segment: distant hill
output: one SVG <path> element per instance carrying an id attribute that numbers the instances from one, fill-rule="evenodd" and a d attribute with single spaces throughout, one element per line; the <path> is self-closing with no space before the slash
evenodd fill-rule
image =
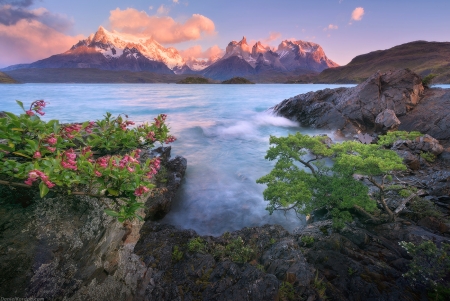
<path id="1" fill-rule="evenodd" d="M 6 74 L 1 72 L 0 73 L 0 83 L 16 83 L 18 82 Z"/>
<path id="2" fill-rule="evenodd" d="M 357 56 L 347 65 L 339 67 L 327 69 L 321 72 L 316 82 L 325 83 L 359 83 L 365 80 L 372 74 L 378 71 L 385 72 L 392 69 L 401 69 L 408 68 L 423 77 L 431 73 L 438 75 L 433 81 L 433 83 L 450 83 L 450 42 L 437 42 L 415 41 L 384 50 L 380 50 Z"/>
<path id="3" fill-rule="evenodd" d="M 200 77 L 192 77 L 190 76 L 178 82 L 178 84 L 208 84 L 212 83 L 206 78 Z"/>
<path id="4" fill-rule="evenodd" d="M 254 84 L 254 83 L 245 78 L 241 77 L 234 77 L 228 80 L 223 81 L 222 84 Z"/>
<path id="5" fill-rule="evenodd" d="M 144 71 L 135 72 L 124 70 L 118 71 L 94 69 L 90 68 L 55 68 L 43 69 L 33 68 L 31 69 L 20 69 L 9 71 L 5 71 L 6 74 L 20 82 L 27 83 L 176 83 L 190 75 L 162 74 Z"/>

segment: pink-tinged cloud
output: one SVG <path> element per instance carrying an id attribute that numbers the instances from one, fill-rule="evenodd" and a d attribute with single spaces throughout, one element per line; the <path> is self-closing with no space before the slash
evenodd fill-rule
<path id="1" fill-rule="evenodd" d="M 269 35 L 269 37 L 263 40 L 264 42 L 269 43 L 282 37 L 281 33 L 277 32 L 270 32 Z"/>
<path id="2" fill-rule="evenodd" d="M 198 59 L 210 59 L 223 56 L 224 52 L 218 45 L 215 45 L 211 47 L 204 51 L 203 51 L 201 46 L 200 45 L 196 45 L 194 46 L 184 50 L 179 51 L 181 56 L 185 59 L 189 59 L 193 58 Z"/>
<path id="3" fill-rule="evenodd" d="M 161 43 L 178 43 L 193 40 L 201 39 L 205 35 L 211 35 L 215 34 L 215 26 L 213 21 L 203 15 L 197 14 L 192 15 L 185 23 L 179 23 L 170 17 L 166 16 L 149 16 L 146 12 L 137 10 L 132 8 L 128 8 L 124 10 L 118 8 L 111 11 L 109 19 L 111 28 L 120 32 L 142 37 L 151 37 Z"/>
<path id="4" fill-rule="evenodd" d="M 365 12 L 364 13 L 364 8 L 360 7 L 358 7 L 354 9 L 352 13 L 351 20 L 358 21 L 362 20 L 362 18 Z"/>
<path id="5" fill-rule="evenodd" d="M 67 51 L 80 40 L 84 38 L 82 35 L 76 36 L 69 36 L 57 31 L 51 27 L 37 20 L 31 20 L 21 19 L 13 25 L 8 26 L 0 23 L 0 54 L 0 66 L 6 66 L 21 63 L 28 63 Z"/>
<path id="6" fill-rule="evenodd" d="M 338 28 L 338 26 L 337 25 L 329 24 L 328 27 L 328 29 L 333 30 L 337 30 Z"/>

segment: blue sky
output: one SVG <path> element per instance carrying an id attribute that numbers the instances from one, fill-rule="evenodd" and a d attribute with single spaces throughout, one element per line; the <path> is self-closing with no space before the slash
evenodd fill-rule
<path id="1" fill-rule="evenodd" d="M 450 41 L 450 0 L 419 1 L 413 0 L 284 0 L 271 1 L 256 0 L 166 0 L 152 1 L 134 0 L 126 1 L 110 0 L 106 1 L 92 0 L 63 1 L 59 0 L 0 0 L 0 7 L 8 7 L 16 12 L 30 12 L 40 16 L 34 21 L 44 23 L 43 28 L 34 25 L 33 30 L 45 30 L 46 25 L 57 32 L 54 38 L 49 29 L 43 37 L 49 36 L 62 42 L 46 45 L 35 38 L 40 33 L 35 33 L 32 38 L 20 33 L 22 41 L 14 40 L 11 32 L 24 32 L 27 26 L 25 22 L 5 21 L 5 9 L 0 10 L 0 58 L 0 67 L 21 59 L 25 62 L 34 60 L 40 55 L 45 57 L 54 50 L 57 54 L 75 40 L 85 37 L 94 32 L 101 25 L 108 29 L 115 29 L 111 24 L 111 11 L 116 10 L 122 14 L 128 7 L 135 13 L 143 11 L 148 17 L 171 18 L 175 23 L 183 24 L 191 19 L 194 13 L 201 15 L 213 23 L 214 28 L 201 31 L 199 36 L 173 41 L 167 41 L 162 45 L 175 47 L 181 50 L 198 45 L 204 50 L 214 45 L 224 49 L 231 40 L 238 40 L 245 35 L 250 43 L 259 40 L 276 47 L 283 39 L 296 39 L 312 41 L 321 45 L 329 58 L 342 65 L 346 64 L 357 55 L 380 49 L 385 49 L 414 40 L 443 41 Z M 36 53 L 30 51 L 21 56 L 17 53 L 13 55 L 7 45 L 13 44 L 16 49 L 27 46 L 23 40 L 28 38 Z M 359 20 L 352 20 L 352 14 L 359 7 L 364 13 L 357 16 Z M 36 51 L 37 47 L 47 47 L 47 51 Z M 14 26 L 22 26 L 14 31 Z M 7 40 L 5 31 L 9 29 Z"/>

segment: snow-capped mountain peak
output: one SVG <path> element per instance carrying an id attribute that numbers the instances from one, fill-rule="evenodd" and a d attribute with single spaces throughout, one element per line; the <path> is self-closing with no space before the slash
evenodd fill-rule
<path id="1" fill-rule="evenodd" d="M 85 40 L 81 41 L 76 45 L 72 47 L 72 50 L 80 46 L 85 46 L 89 48 L 93 48 L 102 54 L 108 59 L 113 59 L 121 57 L 123 55 L 130 57 L 135 55 L 135 59 L 140 54 L 149 60 L 162 62 L 168 66 L 171 69 L 184 66 L 185 62 L 179 53 L 175 48 L 166 48 L 151 38 L 141 38 L 116 32 L 115 31 L 111 32 L 100 26 L 96 33 L 92 34 Z M 130 52 L 130 50 L 135 49 L 135 51 Z"/>

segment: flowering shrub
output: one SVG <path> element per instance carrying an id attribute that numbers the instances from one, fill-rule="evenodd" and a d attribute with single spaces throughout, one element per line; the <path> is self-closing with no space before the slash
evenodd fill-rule
<path id="1" fill-rule="evenodd" d="M 144 162 L 140 161 L 141 148 L 151 148 L 156 142 L 167 143 L 175 141 L 175 137 L 171 136 L 165 122 L 167 116 L 163 114 L 157 116 L 151 124 L 145 123 L 134 128 L 127 128 L 135 123 L 125 116 L 112 117 L 111 113 L 106 113 L 105 118 L 101 120 L 66 125 L 60 124 L 58 120 L 42 121 L 38 115 L 44 115 L 43 109 L 47 105 L 42 99 L 31 103 L 29 110 L 25 109 L 22 102 L 16 101 L 25 113 L 18 116 L 6 111 L 6 118 L 0 118 L 0 184 L 30 188 L 39 188 L 40 196 L 44 197 L 50 189 L 75 195 L 87 195 L 100 198 L 107 197 L 114 201 L 105 212 L 122 222 L 134 218 L 143 219 L 135 213 L 142 205 L 136 198 L 153 189 L 152 178 L 160 168 L 159 158 L 148 159 Z"/>

